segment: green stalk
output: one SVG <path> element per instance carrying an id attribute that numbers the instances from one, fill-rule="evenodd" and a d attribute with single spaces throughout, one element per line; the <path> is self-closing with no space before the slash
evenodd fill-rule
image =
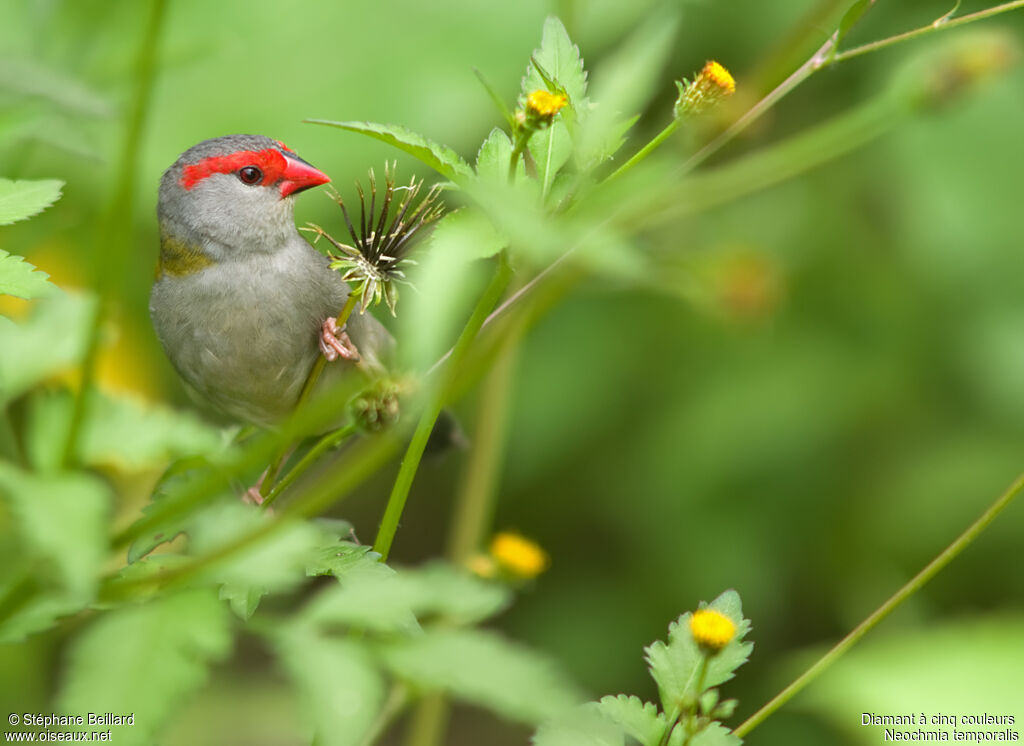
<path id="1" fill-rule="evenodd" d="M 315 462 L 322 454 L 339 446 L 346 440 L 357 432 L 357 428 L 354 423 L 350 423 L 324 436 L 307 453 L 298 463 L 281 478 L 265 497 L 261 507 L 266 508 L 277 499 L 280 494 Z"/>
<path id="2" fill-rule="evenodd" d="M 499 256 L 494 275 L 478 302 L 458 339 L 450 357 L 446 377 L 436 383 L 430 394 L 400 467 L 374 545 L 374 550 L 381 554 L 381 561 L 386 561 L 414 478 L 431 432 L 440 413 L 447 395 L 450 381 L 488 315 L 500 299 L 511 277 L 511 269 L 506 255 L 503 251 Z"/>
<path id="3" fill-rule="evenodd" d="M 903 602 L 919 590 L 976 539 L 1001 512 L 1007 508 L 1024 488 L 1024 474 L 1022 474 L 959 536 L 917 574 L 808 669 L 734 730 L 735 735 L 743 737 L 765 720 L 841 657 L 869 631 L 876 626 Z"/>
<path id="4" fill-rule="evenodd" d="M 98 355 L 103 324 L 110 314 L 112 297 L 120 286 L 127 250 L 130 245 L 134 213 L 136 172 L 141 140 L 150 106 L 155 75 L 158 44 L 165 14 L 166 0 L 152 0 L 148 21 L 136 56 L 135 75 L 120 156 L 120 163 L 114 194 L 94 239 L 96 248 L 102 247 L 103 251 L 95 251 L 93 255 L 106 257 L 107 267 L 100 272 L 99 283 L 101 303 L 92 321 L 82 364 L 82 377 L 80 387 L 74 402 L 63 452 L 63 464 L 68 467 L 76 462 L 78 444 L 89 394 L 95 384 Z"/>
<path id="5" fill-rule="evenodd" d="M 318 515 L 348 495 L 377 471 L 397 450 L 398 440 L 392 433 L 385 433 L 361 441 L 342 458 L 328 468 L 315 484 L 286 506 L 275 519 L 266 521 L 255 529 L 185 564 L 176 566 L 150 576 L 123 580 L 111 577 L 101 585 L 99 596 L 103 601 L 115 601 L 133 597 L 140 592 L 183 582 L 193 578 L 222 561 L 244 551 L 291 524 L 288 518 L 307 518 Z"/>
<path id="6" fill-rule="evenodd" d="M 518 350 L 524 327 L 520 319 L 501 340 L 499 350 L 482 386 L 477 424 L 473 439 L 473 448 L 455 501 L 453 522 L 449 539 L 448 556 L 453 565 L 462 566 L 479 549 L 483 539 L 490 530 L 497 494 L 497 483 L 501 474 L 509 407 L 509 396 Z"/>
<path id="7" fill-rule="evenodd" d="M 603 182 L 605 184 L 627 172 L 647 157 L 655 150 L 677 130 L 683 120 L 679 117 L 675 117 L 669 124 L 627 161 L 609 175 Z"/>
<path id="8" fill-rule="evenodd" d="M 501 471 L 509 406 L 509 391 L 513 378 L 519 343 L 525 328 L 525 320 L 517 319 L 499 343 L 500 347 L 482 385 L 477 423 L 473 436 L 473 447 L 455 501 L 447 554 L 451 564 L 462 567 L 479 548 L 484 537 L 490 530 L 497 494 L 497 484 Z M 442 691 L 425 696 L 420 702 L 410 722 L 406 746 L 437 746 L 442 743 L 450 709 L 448 699 Z"/>
<path id="9" fill-rule="evenodd" d="M 727 129 L 687 160 L 681 168 L 685 172 L 690 171 L 723 147 L 813 74 L 823 68 L 941 30 L 954 28 L 1019 8 L 1024 7 L 1024 0 L 1014 0 L 1009 2 L 955 19 L 934 23 L 841 52 L 835 52 L 837 32 L 830 37 L 815 53 L 785 80 L 763 98 Z"/>
<path id="10" fill-rule="evenodd" d="M 274 488 L 276 479 L 290 452 L 291 444 L 286 442 L 281 447 L 264 476 L 260 488 L 260 493 L 264 498 L 264 507 L 271 501 L 268 499 Z M 327 359 L 321 354 L 317 358 L 306 379 L 295 406 L 296 411 L 301 410 L 310 399 L 312 392 L 326 365 Z M 336 320 L 339 328 L 343 328 L 359 300 L 359 296 L 354 292 L 350 292 L 345 304 Z"/>

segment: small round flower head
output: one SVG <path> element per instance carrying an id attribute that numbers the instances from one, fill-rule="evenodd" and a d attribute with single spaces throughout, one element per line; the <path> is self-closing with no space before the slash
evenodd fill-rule
<path id="1" fill-rule="evenodd" d="M 708 61 L 697 75 L 692 82 L 686 79 L 676 82 L 679 92 L 679 96 L 675 105 L 675 116 L 679 117 L 685 114 L 702 112 L 735 92 L 736 86 L 734 78 L 726 68 L 716 61 Z"/>
<path id="2" fill-rule="evenodd" d="M 526 102 L 527 112 L 540 118 L 545 118 L 549 120 L 563 108 L 568 102 L 567 96 L 560 93 L 552 93 L 546 90 L 541 89 L 531 92 L 527 97 Z"/>
<path id="3" fill-rule="evenodd" d="M 512 576 L 521 579 L 531 579 L 542 573 L 547 567 L 549 563 L 549 558 L 547 554 L 540 546 L 528 539 L 518 534 L 510 532 L 501 532 L 493 538 L 490 548 L 490 554 L 501 569 Z"/>
<path id="4" fill-rule="evenodd" d="M 717 61 L 708 61 L 698 76 L 697 80 L 713 86 L 719 90 L 722 95 L 732 95 L 735 91 L 735 81 L 733 77 L 727 69 Z"/>
<path id="5" fill-rule="evenodd" d="M 736 625 L 730 618 L 713 609 L 701 609 L 694 612 L 690 621 L 690 626 L 694 639 L 700 647 L 711 653 L 716 653 L 726 646 L 736 635 Z"/>

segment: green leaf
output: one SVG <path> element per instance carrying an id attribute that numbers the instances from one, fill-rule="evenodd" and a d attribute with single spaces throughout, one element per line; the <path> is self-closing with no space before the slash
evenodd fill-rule
<path id="1" fill-rule="evenodd" d="M 660 744 L 669 724 L 665 716 L 659 712 L 657 707 L 651 703 L 644 702 L 637 697 L 621 694 L 617 696 L 605 696 L 599 702 L 598 707 L 601 713 L 622 727 L 627 734 L 643 745 Z"/>
<path id="2" fill-rule="evenodd" d="M 624 134 L 635 120 L 636 113 L 644 108 L 660 80 L 660 73 L 673 47 L 677 22 L 676 16 L 659 14 L 653 17 L 626 40 L 620 48 L 602 64 L 595 74 L 592 90 L 592 98 L 595 102 L 587 112 L 579 111 L 580 129 L 576 155 L 577 164 L 582 171 L 593 169 L 616 153 L 624 141 Z"/>
<path id="3" fill-rule="evenodd" d="M 594 703 L 588 703 L 552 721 L 543 724 L 531 739 L 532 746 L 624 746 L 624 737 L 622 728 L 612 722 L 602 714 Z"/>
<path id="4" fill-rule="evenodd" d="M 162 500 L 179 491 L 188 483 L 195 483 L 208 470 L 216 467 L 209 459 L 200 456 L 180 459 L 173 462 L 168 466 L 155 485 L 150 503 L 143 507 L 143 518 L 153 513 Z M 127 559 L 128 563 L 135 563 L 158 546 L 172 540 L 185 531 L 192 516 L 187 514 L 174 516 L 161 522 L 133 541 L 128 550 Z"/>
<path id="5" fill-rule="evenodd" d="M 116 394 L 96 390 L 86 400 L 85 415 L 76 457 L 83 463 L 91 466 L 110 467 L 120 471 L 139 471 L 162 466 L 172 459 L 211 453 L 222 446 L 221 434 L 191 413 L 174 411 L 162 405 L 149 403 L 131 394 Z M 59 469 L 63 456 L 62 449 L 67 436 L 73 402 L 72 393 L 63 390 L 38 394 L 30 402 L 26 443 L 26 450 L 37 469 Z"/>
<path id="6" fill-rule="evenodd" d="M 868 9 L 873 5 L 875 0 L 858 0 L 846 11 L 841 20 L 838 29 L 833 49 L 837 48 L 839 44 L 853 27 L 861 18 Z"/>
<path id="7" fill-rule="evenodd" d="M 549 193 L 553 182 L 559 171 L 568 161 L 572 155 L 573 146 L 571 137 L 564 122 L 556 120 L 548 127 L 534 134 L 527 145 L 537 167 L 537 176 L 542 192 L 542 198 L 546 198 Z"/>
<path id="8" fill-rule="evenodd" d="M 377 123 L 353 121 L 339 122 L 307 118 L 306 122 L 336 127 L 350 131 L 360 133 L 387 143 L 415 157 L 447 178 L 456 182 L 472 175 L 472 169 L 455 151 L 448 147 L 437 143 L 401 126 Z"/>
<path id="9" fill-rule="evenodd" d="M 59 180 L 14 181 L 0 177 L 0 225 L 7 225 L 34 216 L 53 204 L 60 196 L 64 182 Z"/>
<path id="10" fill-rule="evenodd" d="M 238 500 L 226 500 L 204 510 L 190 522 L 186 530 L 190 537 L 190 547 L 195 553 L 213 555 L 247 537 L 266 532 L 244 548 L 235 550 L 221 560 L 211 563 L 201 576 L 205 579 L 222 583 L 221 597 L 230 601 L 233 610 L 245 620 L 252 615 L 260 598 L 269 592 L 287 590 L 303 582 L 307 576 L 306 568 L 326 538 L 315 524 L 281 516 L 275 517 L 254 506 L 243 505 Z"/>
<path id="11" fill-rule="evenodd" d="M 477 153 L 476 172 L 479 178 L 503 184 L 507 183 L 512 150 L 512 144 L 507 134 L 499 128 L 493 128 Z M 526 177 L 525 164 L 521 159 L 517 165 L 516 182 L 523 181 Z M 438 227 L 446 220 L 456 213 L 449 213 Z"/>
<path id="12" fill-rule="evenodd" d="M 696 734 L 690 741 L 689 746 L 738 746 L 743 743 L 742 739 L 732 734 L 730 730 L 718 723 L 714 722 L 707 727 Z"/>
<path id="13" fill-rule="evenodd" d="M 491 616 L 507 606 L 511 593 L 502 586 L 478 579 L 443 563 L 433 563 L 421 569 L 403 569 L 396 572 L 373 560 L 373 565 L 351 568 L 340 579 L 342 585 L 323 591 L 307 608 L 303 617 L 312 623 L 366 628 L 381 631 L 410 631 L 417 628 L 416 619 L 437 616 L 455 624 L 469 624 Z"/>
<path id="14" fill-rule="evenodd" d="M 106 554 L 108 514 L 110 496 L 108 488 L 98 480 L 82 474 L 44 476 L 31 474 L 5 462 L 0 462 L 0 498 L 7 506 L 17 528 L 18 556 L 23 568 L 4 567 L 4 571 L 21 570 L 30 574 L 32 586 L 44 593 L 10 618 L 0 631 L 0 641 L 10 641 L 49 626 L 60 616 L 76 612 L 93 601 Z"/>
<path id="15" fill-rule="evenodd" d="M 465 260 L 474 260 L 493 256 L 507 246 L 507 240 L 497 232 L 491 222 L 477 210 L 470 208 L 447 214 L 438 224 L 431 237 L 434 243 L 445 246 L 442 250 L 452 252 Z"/>
<path id="16" fill-rule="evenodd" d="M 152 746 L 168 717 L 206 680 L 208 663 L 225 658 L 231 645 L 229 618 L 223 605 L 207 590 L 193 590 L 157 599 L 142 605 L 123 607 L 105 614 L 76 638 L 72 645 L 67 671 L 59 701 L 59 711 L 70 713 L 97 713 L 134 714 L 133 725 L 111 725 L 113 742 L 127 746 Z"/>
<path id="17" fill-rule="evenodd" d="M 366 649 L 351 640 L 321 637 L 302 625 L 291 625 L 274 636 L 274 644 L 281 662 L 296 686 L 299 699 L 315 729 L 317 746 L 354 746 L 363 742 L 381 707 L 384 697 L 384 682 Z"/>
<path id="18" fill-rule="evenodd" d="M 462 700 L 481 706 L 509 719 L 529 723 L 538 723 L 557 716 L 577 704 L 581 699 L 575 686 L 554 668 L 549 660 L 489 632 L 473 629 L 440 628 L 428 631 L 421 636 L 380 645 L 379 651 L 388 667 L 398 676 L 430 690 L 443 690 Z"/>
<path id="19" fill-rule="evenodd" d="M 78 363 L 84 353 L 86 341 L 96 307 L 94 298 L 68 293 L 59 293 L 39 301 L 27 321 L 17 323 L 0 316 L 0 378 L 0 405 L 24 393 L 27 389 L 48 377 Z"/>
<path id="20" fill-rule="evenodd" d="M 312 559 L 307 564 L 305 573 L 309 576 L 331 575 L 340 579 L 363 563 L 378 563 L 380 555 L 375 553 L 370 556 L 372 548 L 366 545 L 359 545 L 345 541 L 332 540 L 329 544 L 317 548 Z"/>
<path id="21" fill-rule="evenodd" d="M 700 607 L 718 611 L 731 619 L 736 626 L 736 634 L 732 641 L 709 660 L 702 688 L 697 691 L 698 675 L 704 655 L 693 638 L 690 628 L 691 612 L 687 612 L 670 625 L 668 644 L 658 641 L 647 647 L 645 651 L 651 674 L 658 685 L 663 709 L 667 712 L 677 711 L 683 702 L 695 700 L 701 693 L 732 678 L 735 670 L 749 658 L 753 644 L 741 642 L 750 629 L 750 621 L 743 618 L 739 595 L 734 591 L 730 590 L 723 593 L 709 605 Z"/>
<path id="22" fill-rule="evenodd" d="M 564 91 L 568 97 L 571 106 L 578 109 L 585 99 L 587 87 L 587 76 L 578 47 L 574 45 L 560 19 L 552 16 L 547 18 L 543 28 L 541 46 L 534 53 L 532 57 Z M 532 90 L 547 89 L 547 85 L 531 61 L 522 82 L 522 95 L 524 99 Z"/>
<path id="23" fill-rule="evenodd" d="M 490 82 L 479 69 L 473 68 L 474 73 L 485 89 L 497 109 L 504 119 L 510 130 L 514 128 L 515 124 L 514 118 L 504 100 Z"/>
<path id="24" fill-rule="evenodd" d="M 44 272 L 38 270 L 32 265 L 19 256 L 9 254 L 0 248 L 0 294 L 7 294 L 26 299 L 30 299 L 52 293 L 56 290 L 56 286 L 49 282 L 49 276 Z"/>

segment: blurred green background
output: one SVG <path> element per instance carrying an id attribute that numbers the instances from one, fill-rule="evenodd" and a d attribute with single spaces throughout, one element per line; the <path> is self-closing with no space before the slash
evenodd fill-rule
<path id="1" fill-rule="evenodd" d="M 506 461 L 495 525 L 536 538 L 552 556 L 552 567 L 499 622 L 512 636 L 551 654 L 593 695 L 626 692 L 655 697 L 641 654 L 678 614 L 730 587 L 738 590 L 754 626 L 755 656 L 724 692 L 742 701 L 734 726 L 790 679 L 815 651 L 841 637 L 938 552 L 1013 480 L 1024 464 L 1024 227 L 1020 210 L 1024 72 L 1016 67 L 980 91 L 902 124 L 877 141 L 812 173 L 660 229 L 652 236 L 657 252 L 675 252 L 700 281 L 700 291 L 658 292 L 590 278 L 532 328 L 518 356 Z M 117 341 L 101 367 L 104 384 L 189 406 L 151 330 L 145 305 L 158 245 L 154 212 L 158 177 L 179 153 L 201 139 L 234 132 L 270 134 L 331 175 L 341 189 L 397 152 L 353 134 L 302 123 L 304 117 L 401 123 L 470 157 L 499 117 L 471 71 L 480 68 L 511 103 L 546 16 L 559 13 L 592 69 L 645 17 L 654 3 L 607 0 L 418 3 L 170 0 L 158 55 L 157 81 L 142 144 L 135 214 L 121 216 L 135 236 L 120 300 Z M 90 0 L 6 0 L 0 25 L 0 177 L 66 179 L 65 197 L 43 216 L 0 232 L 1 248 L 26 256 L 64 286 L 91 286 L 108 268 L 103 252 L 89 252 L 96 218 L 110 199 L 121 118 L 149 3 Z M 881 743 L 881 729 L 860 726 L 861 712 L 986 712 L 1024 717 L 1024 555 L 1020 552 L 1024 514 L 1017 504 L 953 564 L 823 679 L 748 737 L 755 744 Z M 766 92 L 823 41 L 845 2 L 678 2 L 683 18 L 662 91 L 637 124 L 632 150 L 667 123 L 678 79 L 717 58 L 738 78 L 734 114 Z M 297 710 L 261 650 L 242 637 L 234 656 L 178 721 L 165 743 L 286 744 Z M 815 125 L 874 96 L 905 61 L 942 39 L 937 35 L 828 69 L 809 81 L 715 159 L 717 163 Z M 410 564 L 440 554 L 464 453 L 424 466 L 415 485 L 391 561 Z M 0 700 L 12 710 L 44 710 L 62 665 L 60 634 L 0 649 Z M 949 1 L 877 4 L 849 40 L 858 44 L 927 23 L 949 10 Z M 474 711 L 457 709 L 449 744 L 524 744 L 528 732 Z M 362 537 L 373 536 L 393 469 L 344 507 Z M 296 218 L 339 227 L 333 203 L 315 192 L 299 199 Z M 65 79 L 65 100 L 56 106 L 37 90 L 25 67 Z M 984 23 L 1020 37 L 1024 16 L 1011 14 Z M 474 396 L 456 406 L 472 440 Z M 665 146 L 683 159 L 694 143 L 681 136 Z M 400 172 L 430 173 L 399 154 Z M 701 123 L 704 138 L 721 122 L 713 116 Z M 156 475 L 128 475 L 144 488 Z M 987 6 L 964 1 L 961 15 Z"/>

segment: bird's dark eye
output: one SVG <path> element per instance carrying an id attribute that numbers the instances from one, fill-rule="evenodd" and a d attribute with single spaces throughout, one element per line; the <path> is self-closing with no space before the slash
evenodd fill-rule
<path id="1" fill-rule="evenodd" d="M 241 168 L 238 172 L 238 176 L 241 181 L 248 185 L 254 185 L 262 181 L 263 175 L 262 171 L 257 166 L 248 166 Z"/>

